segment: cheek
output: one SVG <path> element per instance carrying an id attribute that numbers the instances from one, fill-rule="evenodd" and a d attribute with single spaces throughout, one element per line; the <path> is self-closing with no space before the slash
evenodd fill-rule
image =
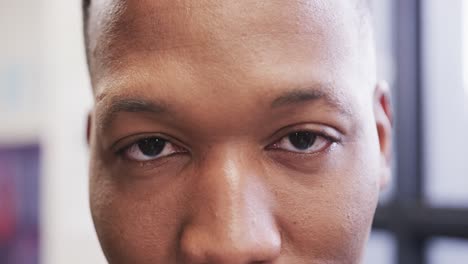
<path id="1" fill-rule="evenodd" d="M 156 184 L 146 180 L 127 182 L 115 180 L 115 175 L 109 175 L 104 168 L 99 166 L 98 162 L 94 162 L 91 167 L 90 196 L 91 211 L 96 230 L 104 252 L 110 263 L 164 263 L 176 256 L 178 228 L 181 224 L 183 208 L 179 199 L 175 199 L 178 187 L 160 189 Z"/>
<path id="2" fill-rule="evenodd" d="M 278 218 L 282 227 L 284 238 L 289 242 L 285 245 L 288 246 L 299 255 L 309 256 L 309 258 L 334 263 L 358 263 L 369 233 L 378 198 L 377 172 L 374 159 L 371 155 L 366 154 L 360 146 L 355 146 L 355 153 L 343 153 L 343 157 L 338 157 L 333 169 L 325 168 L 316 174 L 311 176 L 315 180 L 310 184 L 293 185 L 284 181 L 282 190 L 277 192 L 278 210 L 279 214 Z"/>

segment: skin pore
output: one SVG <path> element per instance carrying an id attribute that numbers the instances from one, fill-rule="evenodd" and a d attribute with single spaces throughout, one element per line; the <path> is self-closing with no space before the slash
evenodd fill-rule
<path id="1" fill-rule="evenodd" d="M 93 0 L 90 7 L 87 31 L 87 51 L 95 102 L 89 121 L 90 163 L 90 207 L 98 236 L 109 263 L 360 263 L 380 191 L 390 176 L 391 116 L 387 86 L 376 81 L 372 32 L 368 19 L 356 6 L 357 1 L 341 0 L 326 1 L 316 0 L 267 1 L 181 0 Z"/>

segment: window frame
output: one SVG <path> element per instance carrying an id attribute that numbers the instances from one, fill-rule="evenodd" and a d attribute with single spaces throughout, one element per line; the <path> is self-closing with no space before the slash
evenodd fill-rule
<path id="1" fill-rule="evenodd" d="M 425 181 L 424 156 L 423 103 L 424 84 L 423 80 L 422 55 L 423 48 L 422 37 L 422 9 L 424 0 L 394 0 L 393 5 L 393 26 L 394 52 L 396 61 L 395 68 L 396 77 L 393 95 L 395 106 L 395 141 L 396 157 L 395 179 L 396 184 L 393 197 L 388 203 L 378 205 L 372 229 L 388 232 L 395 236 L 396 246 L 396 259 L 398 264 L 424 264 L 428 263 L 426 251 L 428 243 L 432 238 L 443 237 L 468 239 L 468 209 L 464 208 L 432 207 L 424 199 L 424 185 Z"/>

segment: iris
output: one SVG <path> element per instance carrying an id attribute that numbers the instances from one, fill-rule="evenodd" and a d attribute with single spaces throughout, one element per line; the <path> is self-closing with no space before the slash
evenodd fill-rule
<path id="1" fill-rule="evenodd" d="M 316 140 L 317 136 L 314 134 L 310 132 L 296 132 L 289 135 L 289 140 L 294 147 L 300 150 L 306 150 L 312 146 Z"/>
<path id="2" fill-rule="evenodd" d="M 149 139 L 144 139 L 139 142 L 138 146 L 141 152 L 146 156 L 156 156 L 160 154 L 163 150 L 167 142 L 168 141 L 158 138 L 147 138 Z"/>

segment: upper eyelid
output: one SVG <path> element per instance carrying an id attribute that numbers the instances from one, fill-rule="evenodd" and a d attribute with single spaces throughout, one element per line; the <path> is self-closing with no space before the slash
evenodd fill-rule
<path id="1" fill-rule="evenodd" d="M 162 139 L 171 144 L 175 145 L 180 146 L 180 144 L 173 142 L 176 140 L 173 140 L 169 137 L 162 134 L 141 133 L 139 134 L 133 135 L 125 137 L 121 139 L 120 139 L 113 144 L 112 145 L 110 149 L 114 152 L 117 153 L 124 151 L 140 141 L 145 139 L 152 138 L 158 138 Z M 124 142 L 128 140 L 130 142 L 124 143 Z"/>
<path id="2" fill-rule="evenodd" d="M 164 154 L 163 156 L 164 148 L 165 150 L 168 146 L 169 145 L 165 144 L 162 151 L 158 154 L 151 158 L 147 160 L 143 160 L 139 161 L 140 160 L 132 159 L 127 157 L 127 151 L 129 151 L 131 147 L 133 147 L 136 143 L 136 142 L 131 145 L 127 147 L 122 148 L 121 152 L 119 154 L 130 160 L 132 160 L 140 162 L 145 162 L 152 161 L 168 156 L 172 155 L 174 153 Z M 167 142 L 170 144 L 173 144 L 169 142 Z M 146 156 L 145 154 L 142 155 Z M 141 153 L 141 150 L 140 151 Z"/>
<path id="3" fill-rule="evenodd" d="M 279 149 L 276 145 L 291 134 L 296 132 L 292 132 L 280 138 L 276 141 L 268 146 L 266 147 L 268 148 L 275 149 Z M 322 134 L 318 133 L 316 133 L 316 135 L 323 138 L 328 141 L 332 144 L 335 143 L 339 143 L 339 141 Z"/>
<path id="4" fill-rule="evenodd" d="M 339 136 L 329 135 L 332 133 L 327 133 L 326 129 L 314 129 L 302 127 L 302 128 L 297 126 L 305 125 L 304 126 L 308 124 L 309 123 L 303 123 L 301 124 L 291 125 L 283 128 L 275 132 L 272 137 L 274 139 L 267 145 L 267 149 L 292 133 L 299 132 L 310 132 L 322 137 L 328 140 L 333 142 L 340 143 L 343 139 Z M 337 131 L 338 134 L 342 134 L 341 133 Z M 332 129 L 336 130 L 337 129 L 331 128 Z"/>

